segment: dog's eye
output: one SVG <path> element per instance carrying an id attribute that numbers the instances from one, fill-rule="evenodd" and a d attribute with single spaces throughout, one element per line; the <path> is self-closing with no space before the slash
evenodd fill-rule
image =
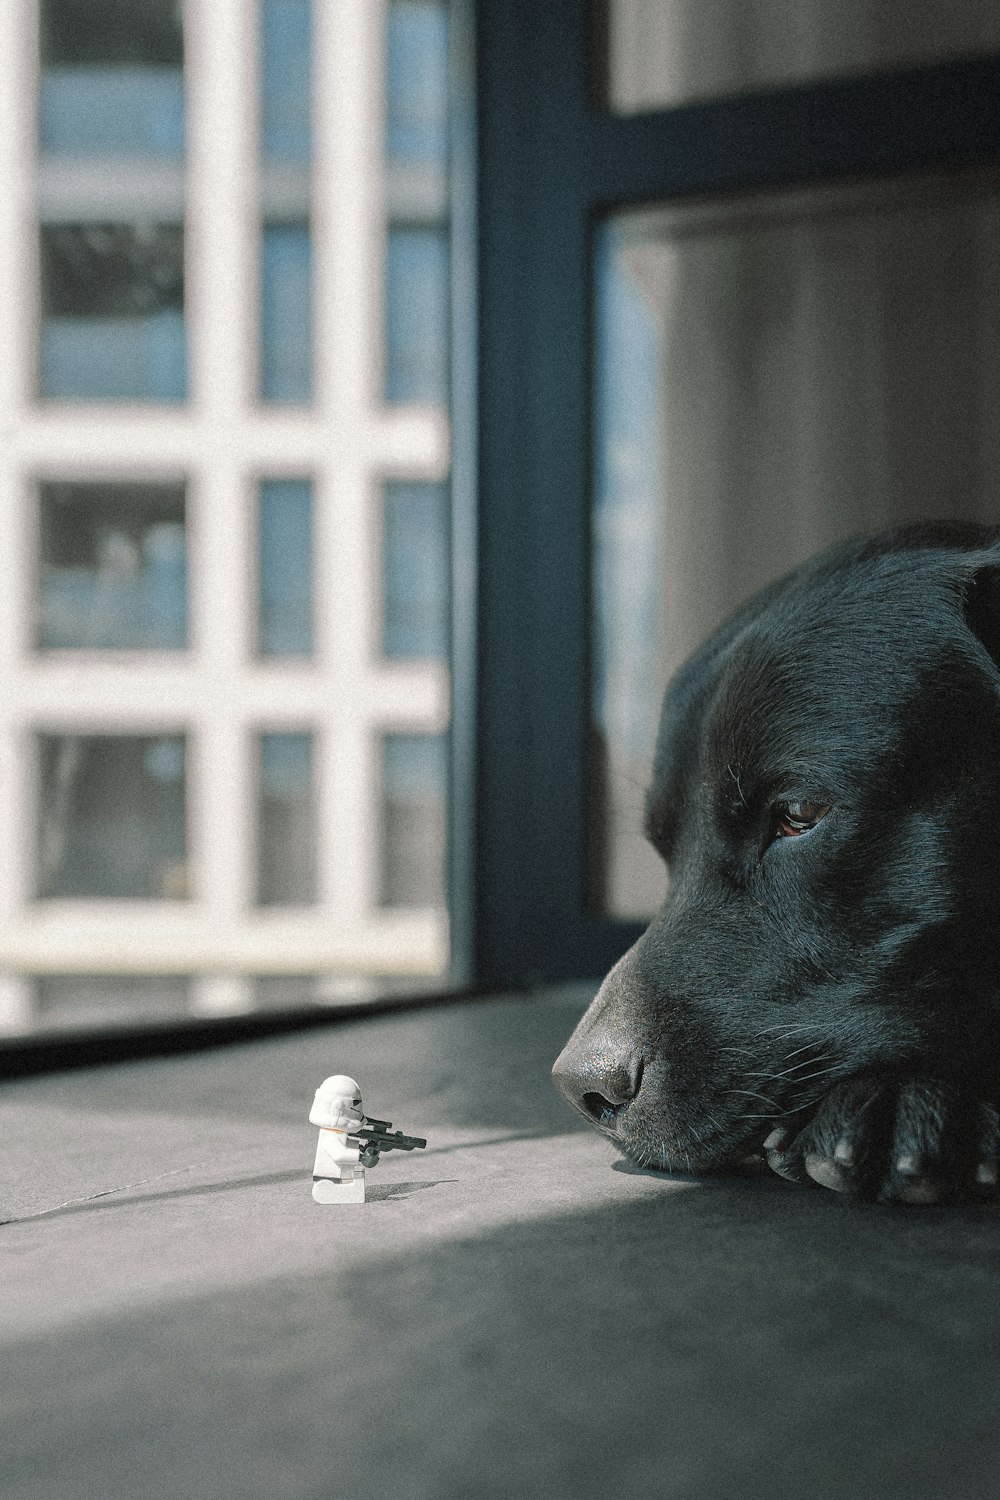
<path id="1" fill-rule="evenodd" d="M 775 833 L 776 837 L 796 837 L 806 833 L 816 826 L 829 811 L 829 806 L 805 801 L 789 801 L 776 804 L 776 818 Z"/>

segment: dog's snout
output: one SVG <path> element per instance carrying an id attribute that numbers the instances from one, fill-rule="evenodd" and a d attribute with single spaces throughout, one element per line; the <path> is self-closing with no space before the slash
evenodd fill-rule
<path id="1" fill-rule="evenodd" d="M 596 1123 L 611 1125 L 622 1107 L 637 1096 L 641 1086 L 643 1065 L 641 1056 L 636 1051 L 619 1052 L 609 1047 L 596 1046 L 580 1049 L 571 1043 L 558 1058 L 553 1069 L 553 1082 L 571 1105 Z"/>

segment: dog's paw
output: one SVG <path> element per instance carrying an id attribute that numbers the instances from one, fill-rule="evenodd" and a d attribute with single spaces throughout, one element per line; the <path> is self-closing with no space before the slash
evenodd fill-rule
<path id="1" fill-rule="evenodd" d="M 948 1084 L 927 1077 L 914 1077 L 899 1083 L 859 1078 L 838 1085 L 827 1094 L 806 1124 L 791 1122 L 777 1126 L 764 1142 L 765 1157 L 773 1171 L 796 1182 L 809 1182 L 863 1198 L 911 1204 L 935 1204 L 997 1197 L 1000 1172 L 1000 1119 L 996 1108 L 963 1094 Z"/>

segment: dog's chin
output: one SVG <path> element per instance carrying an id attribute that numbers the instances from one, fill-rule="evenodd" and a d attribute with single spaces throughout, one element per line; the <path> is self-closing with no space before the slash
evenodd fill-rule
<path id="1" fill-rule="evenodd" d="M 646 1116 L 627 1118 L 627 1111 L 612 1124 L 600 1124 L 597 1128 L 629 1161 L 638 1166 L 667 1173 L 686 1172 L 700 1175 L 731 1170 L 760 1155 L 761 1144 L 773 1125 L 748 1130 L 745 1121 L 712 1130 L 680 1129 L 675 1121 Z"/>

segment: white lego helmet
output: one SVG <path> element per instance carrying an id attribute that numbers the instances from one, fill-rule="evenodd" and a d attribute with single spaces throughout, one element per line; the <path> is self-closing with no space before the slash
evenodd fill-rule
<path id="1" fill-rule="evenodd" d="M 310 1123 L 323 1128 L 349 1128 L 353 1125 L 360 1125 L 364 1118 L 362 1100 L 358 1083 L 347 1075 L 333 1075 L 325 1080 L 316 1091 L 309 1117 Z"/>

